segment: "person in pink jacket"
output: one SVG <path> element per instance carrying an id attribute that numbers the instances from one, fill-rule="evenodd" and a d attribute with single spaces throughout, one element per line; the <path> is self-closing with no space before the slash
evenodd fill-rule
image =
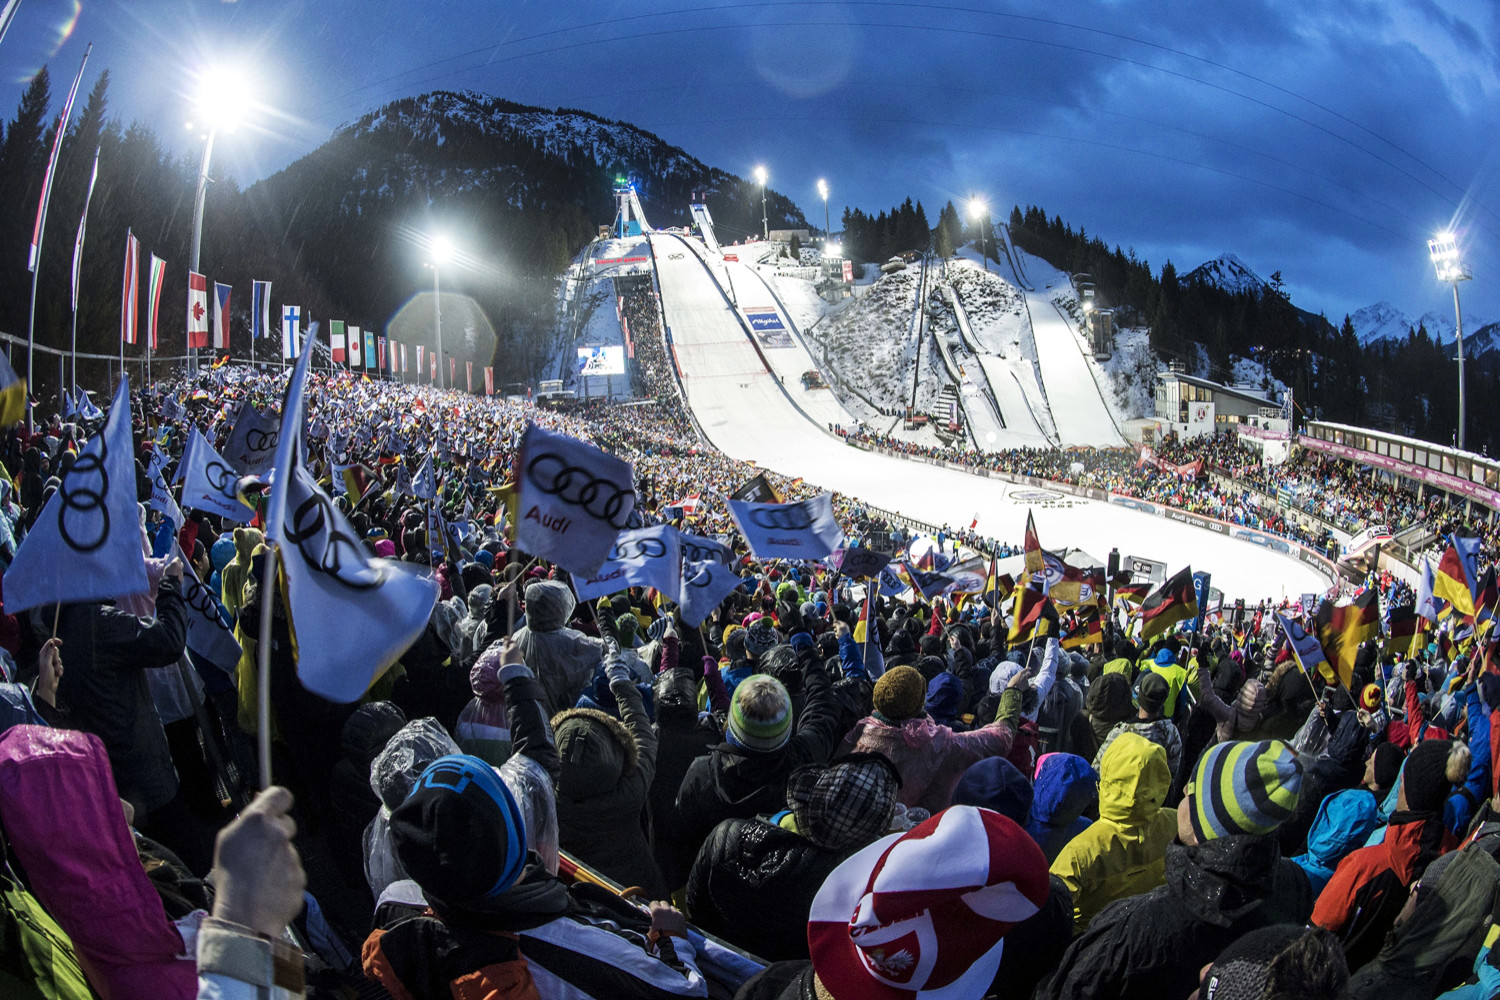
<path id="1" fill-rule="evenodd" d="M 1021 695 L 1018 684 L 1027 680 L 1026 672 L 1019 672 L 1002 696 L 995 722 L 979 729 L 959 734 L 925 715 L 926 684 L 920 672 L 912 666 L 897 666 L 884 673 L 873 689 L 873 714 L 856 724 L 844 740 L 845 751 L 881 753 L 893 762 L 903 779 L 898 801 L 909 808 L 922 807 L 934 814 L 950 805 L 954 789 L 967 768 L 982 758 L 1008 755 L 1015 735 L 1011 720 L 1020 715 Z"/>

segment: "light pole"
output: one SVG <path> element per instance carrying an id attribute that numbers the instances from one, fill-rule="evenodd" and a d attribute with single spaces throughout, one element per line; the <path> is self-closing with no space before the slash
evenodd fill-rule
<path id="1" fill-rule="evenodd" d="M 755 169 L 755 176 L 762 189 L 763 225 L 763 239 L 768 242 L 769 238 L 767 204 L 766 194 L 767 172 L 763 166 L 757 166 Z"/>
<path id="2" fill-rule="evenodd" d="M 825 228 L 824 247 L 826 251 L 831 234 L 829 225 L 828 202 L 829 189 L 825 179 L 819 179 L 817 183 L 818 190 L 824 202 L 825 208 Z"/>
<path id="3" fill-rule="evenodd" d="M 442 346 L 440 287 L 440 266 L 452 257 L 453 250 L 451 242 L 445 235 L 439 234 L 430 238 L 429 251 L 434 277 L 435 344 L 438 357 L 438 367 L 439 388 L 446 388 L 446 359 Z"/>
<path id="4" fill-rule="evenodd" d="M 200 78 L 197 98 L 198 120 L 207 126 L 195 193 L 190 263 L 190 270 L 199 273 L 203 217 L 212 153 L 217 131 L 233 132 L 243 118 L 249 104 L 247 82 L 237 73 L 226 68 L 204 73 Z M 197 369 L 197 350 L 192 349 L 190 366 Z M 194 122 L 187 122 L 187 129 L 194 129 Z"/>
<path id="5" fill-rule="evenodd" d="M 1462 263 L 1456 235 L 1449 230 L 1428 241 L 1430 257 L 1434 265 L 1438 280 L 1450 283 L 1452 287 L 1456 319 L 1456 337 L 1459 389 L 1458 396 L 1458 420 L 1456 440 L 1458 450 L 1465 450 L 1466 410 L 1466 401 L 1462 315 L 1458 287 L 1461 281 L 1469 280 L 1472 276 L 1470 269 Z"/>
<path id="6" fill-rule="evenodd" d="M 987 205 L 981 198 L 971 197 L 968 206 L 969 216 L 977 223 L 981 217 L 987 217 Z M 981 246 L 981 258 L 985 271 L 987 271 L 987 255 L 985 249 L 985 227 L 979 227 Z"/>

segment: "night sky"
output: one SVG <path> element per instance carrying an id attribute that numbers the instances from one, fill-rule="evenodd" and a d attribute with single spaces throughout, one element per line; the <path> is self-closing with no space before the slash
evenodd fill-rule
<path id="1" fill-rule="evenodd" d="M 934 221 L 942 202 L 982 194 L 999 210 L 1032 202 L 1159 265 L 1170 258 L 1181 273 L 1228 249 L 1265 277 L 1280 269 L 1295 302 L 1332 318 L 1384 298 L 1411 315 L 1451 308 L 1451 293 L 1434 279 L 1424 241 L 1449 224 L 1458 231 L 1476 278 L 1463 287 L 1466 315 L 1496 320 L 1500 201 L 1495 161 L 1500 120 L 1500 6 L 1489 0 L 1422 0 L 1013 2 L 713 3 L 332 0 L 193 0 L 22 0 L 15 24 L 0 46 L 0 111 L 8 121 L 31 74 L 49 63 L 56 111 L 88 41 L 95 43 L 83 89 L 109 67 L 112 114 L 142 121 L 190 154 L 191 74 L 214 61 L 238 61 L 254 69 L 258 119 L 216 147 L 216 165 L 244 184 L 273 172 L 320 144 L 335 127 L 388 100 L 432 90 L 469 88 L 529 104 L 580 108 L 648 128 L 702 160 L 745 176 L 764 163 L 772 184 L 822 224 L 816 180 L 827 177 L 834 222 L 846 204 L 876 211 L 912 195 Z"/>

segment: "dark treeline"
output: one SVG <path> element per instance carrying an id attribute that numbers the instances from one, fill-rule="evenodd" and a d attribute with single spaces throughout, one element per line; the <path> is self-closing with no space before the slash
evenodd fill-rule
<path id="1" fill-rule="evenodd" d="M 1262 361 L 1272 376 L 1293 387 L 1299 407 L 1309 415 L 1401 433 L 1442 444 L 1451 444 L 1457 423 L 1457 378 L 1452 351 L 1434 341 L 1424 329 L 1413 329 L 1404 340 L 1361 347 L 1348 316 L 1337 326 L 1290 303 L 1279 271 L 1272 274 L 1264 290 L 1231 292 L 1203 280 L 1185 280 L 1169 260 L 1154 275 L 1148 262 L 1068 224 L 1037 206 L 1012 209 L 1009 226 L 1014 243 L 1063 270 L 1091 274 L 1101 306 L 1116 308 L 1120 323 L 1149 325 L 1152 346 L 1163 359 L 1178 359 L 1195 369 L 1201 359 L 1199 348 L 1207 355 L 1207 376 L 1223 381 L 1229 376 L 1231 355 Z M 1500 450 L 1500 423 L 1484 418 L 1484 403 L 1500 391 L 1500 357 L 1493 353 L 1468 363 L 1466 375 L 1469 400 L 1468 448 L 1493 454 Z"/>
<path id="2" fill-rule="evenodd" d="M 883 262 L 897 254 L 912 251 L 922 252 L 927 250 L 932 240 L 932 233 L 923 207 L 908 197 L 903 204 L 872 217 L 860 209 L 845 209 L 841 218 L 844 252 L 853 259 L 872 262 Z"/>
<path id="3" fill-rule="evenodd" d="M 761 192 L 758 185 L 700 163 L 651 134 L 578 111 L 583 128 L 549 130 L 549 112 L 479 95 L 440 92 L 393 102 L 341 129 L 322 146 L 273 176 L 243 189 L 220 168 L 214 168 L 207 196 L 200 268 L 208 279 L 234 286 L 231 352 L 249 356 L 251 281 L 272 281 L 273 325 L 279 332 L 281 304 L 299 304 L 306 320 L 338 318 L 431 348 L 430 300 L 403 315 L 402 306 L 433 287 L 422 249 L 428 234 L 441 229 L 466 253 L 443 271 L 445 349 L 480 366 L 490 363 L 488 338 L 448 324 L 492 327 L 497 382 L 535 378 L 556 344 L 555 277 L 615 214 L 612 191 L 616 176 L 634 179 L 653 225 L 684 224 L 691 194 L 704 195 L 719 224 L 730 233 L 760 230 Z M 107 70 L 75 111 L 63 142 L 48 216 L 37 298 L 36 343 L 64 349 L 69 339 L 71 254 L 96 147 L 100 163 L 81 271 L 78 336 L 80 352 L 118 354 L 123 254 L 127 228 L 141 240 L 140 325 L 143 342 L 150 253 L 168 262 L 161 300 L 161 354 L 182 355 L 198 150 L 175 156 L 150 128 L 109 115 Z M 0 198 L 12 209 L 0 216 L 0 331 L 25 336 L 30 292 L 27 247 L 60 101 L 44 69 L 33 80 L 0 140 Z M 772 227 L 805 225 L 800 210 L 774 190 L 767 192 Z M 38 354 L 37 390 L 55 391 L 56 360 Z M 106 365 L 80 364 L 80 381 L 94 389 L 104 385 Z M 466 296 L 472 304 L 450 317 L 450 293 Z M 261 359 L 279 351 L 279 338 L 254 345 Z M 127 348 L 127 358 L 143 354 L 144 344 Z M 24 350 L 15 356 L 24 375 Z"/>

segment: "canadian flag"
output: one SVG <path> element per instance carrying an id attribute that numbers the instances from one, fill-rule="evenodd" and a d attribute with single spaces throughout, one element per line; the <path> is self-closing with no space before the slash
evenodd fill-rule
<path id="1" fill-rule="evenodd" d="M 189 289 L 187 309 L 187 348 L 192 349 L 207 348 L 209 344 L 209 313 L 206 278 L 203 274 L 189 271 Z"/>

